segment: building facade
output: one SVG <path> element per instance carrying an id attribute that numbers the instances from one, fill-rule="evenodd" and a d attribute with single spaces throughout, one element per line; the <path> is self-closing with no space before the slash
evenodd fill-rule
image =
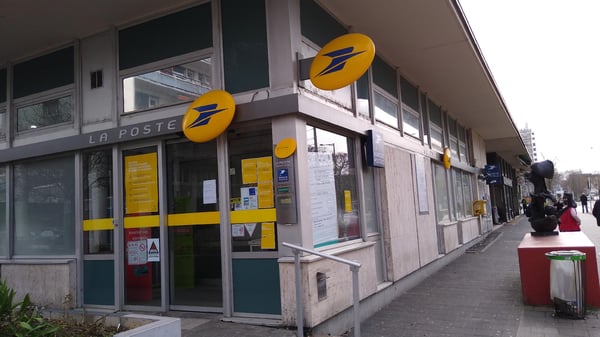
<path id="1" fill-rule="evenodd" d="M 0 277 L 21 294 L 29 293 L 38 304 L 61 306 L 68 297 L 73 307 L 147 311 L 180 310 L 218 312 L 229 318 L 271 319 L 295 327 L 296 300 L 293 254 L 285 242 L 361 263 L 359 288 L 365 316 L 417 278 L 440 266 L 491 230 L 491 216 L 473 214 L 473 202 L 490 199 L 490 187 L 477 176 L 490 160 L 501 162 L 508 178 L 514 180 L 526 150 L 491 77 L 457 2 L 296 0 L 207 1 L 128 1 L 81 8 L 98 16 L 80 23 L 60 10 L 44 6 L 26 14 L 40 17 L 40 32 L 27 33 L 20 7 L 3 10 L 16 36 L 2 36 L 1 44 L 9 46 L 0 57 Z M 338 320 L 347 328 L 343 315 L 352 305 L 351 276 L 347 266 L 308 253 L 302 256 L 301 280 L 305 326 L 313 328 Z M 368 71 L 353 84 L 334 90 L 319 90 L 306 75 L 313 56 L 332 39 L 351 32 L 364 33 L 375 42 L 376 56 Z M 233 122 L 213 139 L 196 143 L 186 138 L 181 121 L 196 98 L 216 89 L 227 91 L 236 100 Z M 504 208 L 514 207 L 513 190 L 505 189 L 497 195 Z M 295 148 L 281 157 L 274 149 L 291 138 Z M 374 141 L 384 149 L 377 153 L 379 164 L 372 163 Z M 41 20 L 50 13 L 69 24 Z M 31 36 L 48 34 L 42 42 Z M 64 6 L 81 6 L 66 0 Z"/>

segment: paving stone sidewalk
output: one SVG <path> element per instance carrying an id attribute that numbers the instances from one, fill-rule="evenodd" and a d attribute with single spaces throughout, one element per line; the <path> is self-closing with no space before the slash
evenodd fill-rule
<path id="1" fill-rule="evenodd" d="M 554 317 L 554 308 L 523 305 L 517 249 L 525 234 L 532 231 L 526 217 L 522 216 L 511 222 L 495 227 L 493 236 L 481 245 L 470 250 L 415 287 L 398 297 L 391 304 L 361 323 L 361 337 L 465 337 L 469 336 L 528 337 L 600 337 L 600 318 L 597 311 L 588 309 L 585 320 L 574 320 Z M 228 337 L 233 336 L 256 337 L 296 337 L 296 331 L 274 328 L 222 322 L 219 315 L 202 315 L 184 317 L 182 324 L 182 337 Z M 581 214 L 583 231 L 598 246 L 600 242 L 600 229 L 590 213 Z M 351 330 L 347 335 L 354 337 Z"/>

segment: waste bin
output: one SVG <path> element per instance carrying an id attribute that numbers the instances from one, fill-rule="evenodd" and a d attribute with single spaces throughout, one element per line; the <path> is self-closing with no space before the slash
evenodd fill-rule
<path id="1" fill-rule="evenodd" d="M 585 318 L 585 269 L 581 262 L 586 260 L 586 254 L 580 251 L 574 250 L 566 250 L 564 251 L 553 251 L 545 253 L 546 257 L 550 260 L 550 297 L 554 304 L 555 310 L 555 314 L 560 317 L 579 319 Z"/>

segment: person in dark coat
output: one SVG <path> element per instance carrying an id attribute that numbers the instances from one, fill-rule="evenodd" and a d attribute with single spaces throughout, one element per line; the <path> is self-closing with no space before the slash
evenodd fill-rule
<path id="1" fill-rule="evenodd" d="M 595 202 L 592 211 L 592 215 L 596 218 L 597 224 L 599 227 L 600 225 L 600 199 L 596 201 Z"/>
<path id="2" fill-rule="evenodd" d="M 588 203 L 588 199 L 586 195 L 584 194 L 583 193 L 580 197 L 580 199 L 582 207 L 582 213 L 589 213 L 589 211 L 587 203 Z"/>

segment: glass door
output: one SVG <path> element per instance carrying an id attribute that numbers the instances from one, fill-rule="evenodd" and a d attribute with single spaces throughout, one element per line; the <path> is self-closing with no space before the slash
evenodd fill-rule
<path id="1" fill-rule="evenodd" d="M 116 302 L 115 281 L 115 244 L 113 201 L 113 171 L 112 148 L 108 148 L 84 152 L 82 156 L 83 172 L 83 246 L 84 253 L 83 270 L 84 305 L 114 307 Z"/>
<path id="2" fill-rule="evenodd" d="M 162 293 L 161 270 L 161 249 L 160 230 L 158 153 L 156 145 L 142 148 L 130 149 L 122 151 L 123 193 L 123 215 L 124 287 L 124 305 L 129 306 L 161 306 Z"/>
<path id="3" fill-rule="evenodd" d="M 166 144 L 167 196 L 169 251 L 170 304 L 172 309 L 214 311 L 221 312 L 223 305 L 223 296 L 221 258 L 221 235 L 218 190 L 218 178 L 216 141 L 201 143 L 184 142 L 179 141 Z"/>

